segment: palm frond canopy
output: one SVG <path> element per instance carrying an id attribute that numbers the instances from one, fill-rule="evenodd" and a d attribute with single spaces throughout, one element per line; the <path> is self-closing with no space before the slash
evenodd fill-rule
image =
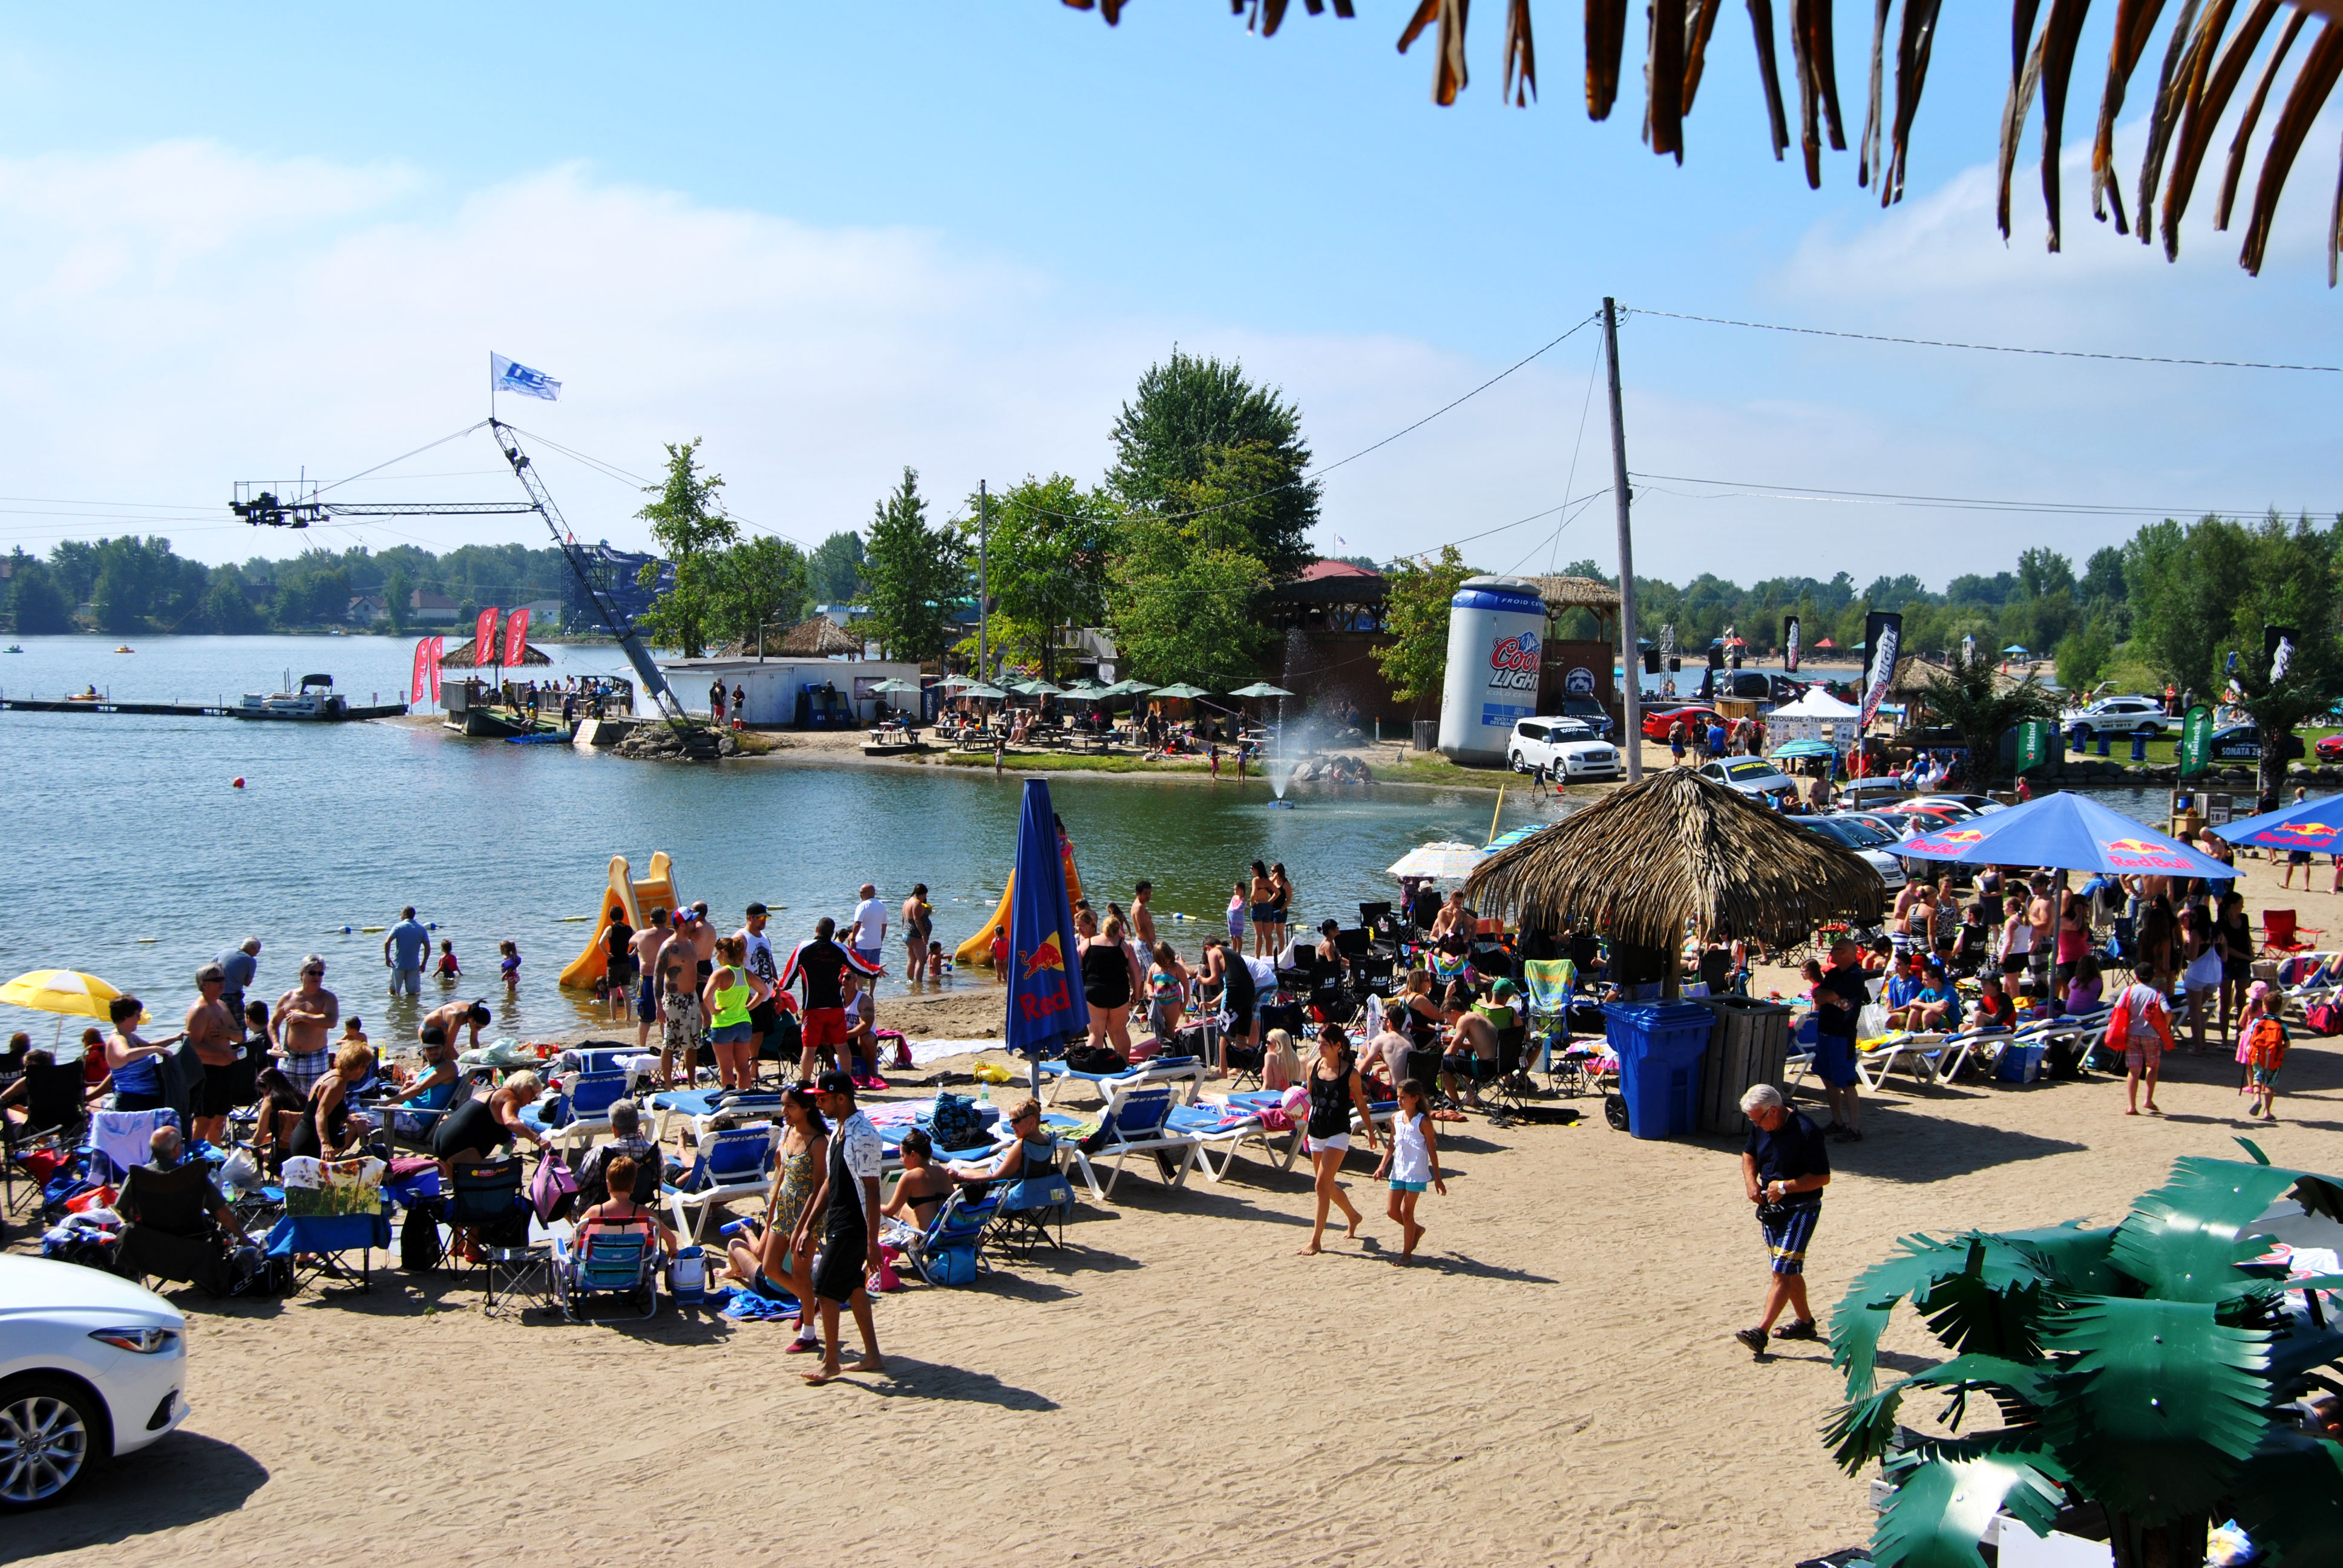
<path id="1" fill-rule="evenodd" d="M 864 651 L 863 643 L 828 617 L 817 615 L 791 628 L 771 648 L 770 652 L 785 656 L 826 658 L 838 655 L 859 656 Z"/>
<path id="2" fill-rule="evenodd" d="M 1465 887 L 1467 901 L 1483 915 L 1513 918 L 1533 926 L 1596 928 L 1636 946 L 1668 949 L 1680 940 L 1686 920 L 1785 944 L 1804 940 L 1823 922 L 1838 917 L 1874 921 L 1882 914 L 1885 887 L 1875 870 L 1859 856 L 1686 768 L 1657 772 L 1490 857 Z"/>
<path id="3" fill-rule="evenodd" d="M 2292 57 L 2296 66 L 2277 108 L 2251 196 L 2240 265 L 2259 273 L 2281 191 L 2318 115 L 2343 75 L 2343 0 L 2277 0 L 2180 6 L 2159 45 L 2162 0 L 2119 6 L 2097 117 L 2089 178 L 2092 214 L 2149 245 L 2160 235 L 2167 259 L 2177 259 L 2180 223 L 2211 151 L 2216 130 L 2258 55 L 2263 55 L 2220 176 L 2214 226 L 2228 229 L 2255 128 Z M 1653 0 L 1644 70 L 1623 71 L 1632 17 L 1626 0 L 1584 0 L 1585 102 L 1590 119 L 1609 118 L 1624 80 L 1648 84 L 1642 137 L 1655 155 L 1684 159 L 1684 122 L 1693 108 L 1720 8 L 1715 0 Z M 2012 0 L 2009 86 L 1997 116 L 1986 104 L 1970 106 L 1999 123 L 1997 227 L 2010 236 L 2013 173 L 2037 95 L 2043 110 L 2037 139 L 2050 251 L 2061 249 L 2061 166 L 2068 93 L 2077 68 L 2088 0 Z M 1868 55 L 1868 105 L 1855 140 L 1857 185 L 1875 189 L 1883 207 L 1903 198 L 1910 136 L 1929 65 L 1943 0 L 1878 0 Z M 1842 113 L 1833 11 L 1825 0 L 1793 0 L 1784 8 L 1804 174 L 1811 188 L 1821 188 L 1824 145 L 1844 153 L 1854 120 Z M 1468 82 L 1465 40 L 1470 0 L 1423 0 L 1405 9 L 1400 51 L 1433 32 L 1433 102 L 1448 106 Z M 1792 139 L 1772 3 L 1751 0 L 1752 35 L 1775 159 L 1782 162 Z M 1537 93 L 1532 0 L 1508 0 L 1502 46 L 1503 96 L 1523 107 Z M 2116 159 L 2116 129 L 2134 78 L 2147 61 L 2159 62 L 2143 103 L 2147 126 L 2130 218 Z M 1288 0 L 1254 0 L 1248 26 L 1271 36 L 1289 12 Z M 2343 258 L 2343 209 L 2326 225 L 2330 287 Z M 1064 0 L 1115 24 L 1127 0 Z M 2294 47 L 2314 14 L 2324 19 L 2306 47 Z M 1353 16 L 1351 0 L 1334 0 L 1335 17 Z"/>

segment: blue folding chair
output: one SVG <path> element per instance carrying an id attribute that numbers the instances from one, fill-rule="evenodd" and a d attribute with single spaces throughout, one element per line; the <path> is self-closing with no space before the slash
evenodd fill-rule
<path id="1" fill-rule="evenodd" d="M 599 1296 L 639 1296 L 643 1318 L 655 1316 L 659 1307 L 656 1274 L 658 1249 L 649 1229 L 607 1230 L 596 1225 L 571 1241 L 557 1240 L 552 1274 L 558 1306 L 566 1321 L 578 1322 L 580 1309 Z"/>
<path id="2" fill-rule="evenodd" d="M 996 1191 L 971 1201 L 966 1189 L 955 1189 L 931 1222 L 903 1251 L 925 1282 L 932 1286 L 969 1285 L 990 1270 L 981 1252 L 986 1232 L 996 1213 L 999 1199 Z"/>

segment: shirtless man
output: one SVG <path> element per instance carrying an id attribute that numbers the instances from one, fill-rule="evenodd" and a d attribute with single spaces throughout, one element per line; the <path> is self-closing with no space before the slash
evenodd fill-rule
<path id="1" fill-rule="evenodd" d="M 226 1148 L 227 1117 L 237 1102 L 242 1021 L 222 1000 L 227 976 L 218 963 L 205 965 L 196 975 L 200 998 L 186 1011 L 183 1035 L 206 1070 L 192 1118 L 193 1137 Z"/>
<path id="2" fill-rule="evenodd" d="M 2051 879 L 2046 875 L 2038 873 L 2031 880 L 2031 899 L 2027 908 L 2027 920 L 2032 929 L 2032 949 L 2028 955 L 2029 969 L 2037 985 L 2037 995 L 2048 995 L 2055 945 L 2055 930 L 2056 923 L 2056 901 L 2053 896 Z"/>
<path id="3" fill-rule="evenodd" d="M 649 1031 L 657 1019 L 661 983 L 659 958 L 674 935 L 666 910 L 654 909 L 649 918 L 649 924 L 635 935 L 630 945 L 635 957 L 639 987 L 636 1002 L 639 1051 L 648 1051 Z"/>
<path id="4" fill-rule="evenodd" d="M 427 1014 L 418 1028 L 418 1040 L 427 1031 L 437 1028 L 443 1041 L 452 1046 L 459 1030 L 468 1026 L 471 1032 L 468 1043 L 461 1049 L 478 1050 L 480 1030 L 491 1021 L 493 1015 L 484 1000 L 450 1002 Z"/>
<path id="5" fill-rule="evenodd" d="M 709 921 L 709 910 L 705 900 L 697 900 L 692 906 L 690 925 L 688 932 L 678 930 L 677 937 L 689 936 L 696 964 L 696 985 L 702 988 L 713 975 L 717 934 Z"/>
<path id="6" fill-rule="evenodd" d="M 339 1021 L 338 999 L 322 986 L 326 960 L 314 953 L 303 959 L 297 987 L 281 995 L 269 1019 L 268 1034 L 273 1051 L 281 1058 L 284 1072 L 304 1096 L 330 1068 L 331 1030 Z"/>
<path id="7" fill-rule="evenodd" d="M 1151 881 L 1142 879 L 1135 884 L 1132 906 L 1129 913 L 1134 935 L 1144 952 L 1151 953 L 1157 942 L 1156 930 L 1150 906 Z"/>

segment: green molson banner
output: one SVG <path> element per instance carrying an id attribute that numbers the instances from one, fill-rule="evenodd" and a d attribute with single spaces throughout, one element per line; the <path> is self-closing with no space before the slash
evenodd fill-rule
<path id="1" fill-rule="evenodd" d="M 2183 778 L 2199 776 L 2208 771 L 2213 720 L 2210 706 L 2199 704 L 2190 708 L 2184 716 L 2182 728 L 2176 749 L 2179 776 Z"/>

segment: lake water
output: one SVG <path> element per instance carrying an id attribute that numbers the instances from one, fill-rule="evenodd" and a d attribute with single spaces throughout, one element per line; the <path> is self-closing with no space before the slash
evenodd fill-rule
<path id="1" fill-rule="evenodd" d="M 461 994 L 485 994 L 498 1013 L 496 1031 L 527 1035 L 575 1029 L 592 1010 L 555 981 L 591 933 L 588 923 L 615 853 L 641 871 L 655 849 L 671 855 L 683 897 L 707 900 L 728 931 L 751 899 L 773 906 L 775 938 L 800 939 L 822 913 L 846 919 L 865 879 L 897 905 L 915 880 L 929 883 L 947 951 L 990 918 L 1011 860 L 1021 781 L 984 772 L 757 760 L 696 766 L 634 762 L 558 746 L 511 746 L 398 721 L 327 726 L 107 715 L 0 713 L 0 752 L 14 795 L 12 852 L 0 865 L 0 978 L 45 967 L 84 970 L 138 993 L 175 1030 L 198 966 L 249 934 L 265 941 L 257 995 L 273 1000 L 310 950 L 327 959 L 327 981 L 379 1043 L 413 1028 L 413 1004 L 386 1010 L 380 934 L 407 902 L 437 926 L 469 970 Z M 1486 839 L 1495 800 L 1487 792 L 1390 787 L 1319 795 L 1297 787 L 1298 809 L 1271 809 L 1268 786 L 1061 777 L 1051 784 L 1093 902 L 1124 901 L 1136 878 L 1151 878 L 1160 915 L 1183 911 L 1202 924 L 1164 927 L 1186 951 L 1222 920 L 1231 882 L 1254 857 L 1286 862 L 1298 886 L 1298 914 L 1356 922 L 1356 902 L 1393 895 L 1384 868 L 1422 841 Z M 287 673 L 330 672 L 353 701 L 406 691 L 414 643 L 385 638 L 138 638 L 123 656 L 112 638 L 22 638 L 25 652 L 0 657 L 0 694 L 55 698 L 93 684 L 117 699 L 203 700 L 278 688 Z M 555 648 L 551 675 L 625 672 L 615 647 Z M 496 942 L 518 942 L 525 978 L 509 1003 L 496 978 Z M 52 1036 L 55 1019 L 0 1007 L 0 1028 Z M 1500 826 L 1510 828 L 1553 813 L 1507 796 Z M 954 984 L 990 984 L 982 970 Z"/>

